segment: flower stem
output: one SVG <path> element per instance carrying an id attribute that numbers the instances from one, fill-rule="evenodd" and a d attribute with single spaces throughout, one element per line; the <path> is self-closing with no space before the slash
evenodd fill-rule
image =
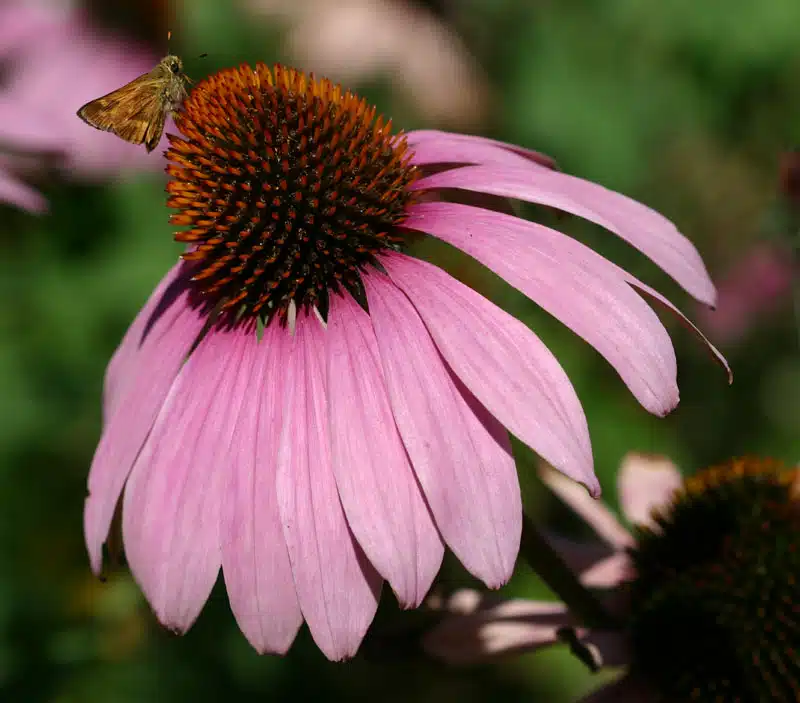
<path id="1" fill-rule="evenodd" d="M 585 626 L 604 629 L 617 629 L 619 625 L 613 616 L 589 590 L 581 584 L 579 580 L 540 532 L 536 526 L 527 516 L 523 514 L 523 525 L 520 552 L 531 568 L 547 585 Z"/>

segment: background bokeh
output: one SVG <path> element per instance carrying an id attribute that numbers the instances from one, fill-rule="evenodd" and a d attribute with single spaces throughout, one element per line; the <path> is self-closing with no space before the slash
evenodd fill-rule
<path id="1" fill-rule="evenodd" d="M 287 658 L 258 657 L 239 634 L 220 588 L 191 632 L 180 638 L 160 629 L 124 568 L 101 583 L 90 574 L 82 539 L 81 517 L 86 475 L 100 428 L 103 368 L 139 306 L 181 249 L 172 240 L 164 196 L 163 154 L 132 147 L 111 159 L 118 140 L 85 127 L 73 113 L 83 103 L 138 75 L 169 49 L 182 55 L 192 78 L 244 61 L 284 61 L 346 83 L 374 101 L 399 127 L 469 130 L 551 153 L 563 169 L 632 195 L 666 214 L 696 243 L 722 293 L 716 313 L 701 310 L 641 257 L 604 230 L 530 207 L 529 213 L 586 241 L 673 296 L 725 351 L 736 375 L 732 387 L 689 334 L 667 319 L 677 347 L 682 400 L 678 409 L 663 421 L 645 414 L 602 358 L 548 315 L 466 259 L 427 244 L 420 253 L 437 259 L 530 324 L 562 360 L 587 411 L 597 467 L 608 501 L 615 502 L 615 472 L 624 453 L 633 450 L 668 454 L 688 472 L 741 453 L 760 453 L 795 462 L 800 456 L 800 354 L 789 289 L 791 217 L 780 198 L 780 155 L 800 140 L 800 4 L 795 0 L 644 3 L 626 0 L 196 0 L 168 6 L 163 0 L 67 3 L 0 0 L 0 164 L 27 190 L 31 212 L 0 201 L 0 701 L 66 703 L 169 701 L 348 700 L 570 701 L 601 683 L 560 649 L 466 671 L 449 669 L 424 658 L 414 643 L 419 614 L 399 613 L 388 591 L 361 655 L 349 665 L 328 663 L 303 632 Z M 535 457 L 516 445 L 528 512 L 544 523 L 560 516 L 533 479 Z M 506 592 L 541 597 L 545 589 L 522 563 Z M 19 8 L 45 18 L 43 26 L 11 41 Z M 458 564 L 449 560 L 441 578 L 446 586 L 470 582 Z M 68 23 L 60 35 L 46 23 Z"/>

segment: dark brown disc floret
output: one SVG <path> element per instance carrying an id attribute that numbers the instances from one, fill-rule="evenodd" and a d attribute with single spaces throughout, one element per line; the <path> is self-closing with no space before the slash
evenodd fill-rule
<path id="1" fill-rule="evenodd" d="M 750 457 L 708 469 L 689 479 L 671 507 L 655 516 L 655 530 L 641 530 L 631 555 L 637 576 L 629 585 L 633 670 L 671 701 L 723 701 L 727 703 L 796 703 L 800 696 L 800 467 L 790 468 L 779 462 Z"/>
<path id="2" fill-rule="evenodd" d="M 284 316 L 292 300 L 299 306 L 317 306 L 325 313 L 329 291 L 346 290 L 363 300 L 361 272 L 368 265 L 376 265 L 379 252 L 400 247 L 404 239 L 396 227 L 404 220 L 412 195 L 409 187 L 417 175 L 405 137 L 391 134 L 391 122 L 386 122 L 362 99 L 327 80 L 316 80 L 292 69 L 261 64 L 224 70 L 197 84 L 175 120 L 182 137 L 170 135 L 168 205 L 178 210 L 170 222 L 186 227 L 174 237 L 193 246 L 182 257 L 196 265 L 193 281 L 203 298 L 226 313 L 241 318 Z"/>

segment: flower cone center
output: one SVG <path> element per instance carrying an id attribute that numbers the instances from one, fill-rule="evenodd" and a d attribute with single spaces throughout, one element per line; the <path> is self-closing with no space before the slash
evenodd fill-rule
<path id="1" fill-rule="evenodd" d="M 668 699 L 754 703 L 770 701 L 792 703 L 800 700 L 800 501 L 797 494 L 800 469 L 787 469 L 778 463 L 744 459 L 705 472 L 687 481 L 685 491 L 668 511 L 657 517 L 658 530 L 643 532 L 632 555 L 638 576 L 631 584 L 632 636 L 635 669 L 649 679 Z"/>
<path id="2" fill-rule="evenodd" d="M 395 227 L 403 221 L 412 196 L 408 187 L 417 176 L 405 138 L 391 133 L 391 123 L 385 123 L 365 101 L 326 80 L 318 81 L 295 70 L 260 64 L 221 71 L 196 85 L 175 121 L 182 137 L 170 135 L 168 205 L 178 211 L 170 221 L 185 228 L 175 234 L 176 239 L 193 245 L 182 257 L 197 266 L 193 281 L 202 296 L 228 314 L 268 321 L 275 315 L 285 316 L 289 304 L 318 307 L 325 315 L 329 292 L 344 289 L 363 301 L 360 273 L 382 250 L 399 248 L 404 240 Z"/>

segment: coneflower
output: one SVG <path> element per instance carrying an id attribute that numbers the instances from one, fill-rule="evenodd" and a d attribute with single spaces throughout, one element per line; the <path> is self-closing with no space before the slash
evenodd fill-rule
<path id="1" fill-rule="evenodd" d="M 777 461 L 749 457 L 704 470 L 683 482 L 676 467 L 667 460 L 630 456 L 619 474 L 620 503 L 625 516 L 635 529 L 627 530 L 607 508 L 552 471 L 544 474 L 549 485 L 596 531 L 598 541 L 579 545 L 559 539 L 555 542 L 586 588 L 593 589 L 609 608 L 609 621 L 617 626 L 586 626 L 563 603 L 516 600 L 491 603 L 473 591 L 461 591 L 439 605 L 452 613 L 425 637 L 429 652 L 452 663 L 468 664 L 511 652 L 523 652 L 565 641 L 594 668 L 626 666 L 626 675 L 587 698 L 584 703 L 707 703 L 793 703 L 800 699 L 800 472 Z"/>
<path id="2" fill-rule="evenodd" d="M 447 544 L 471 573 L 493 588 L 505 583 L 513 570 L 521 533 L 521 497 L 507 430 L 567 475 L 598 493 L 586 420 L 572 385 L 557 360 L 529 328 L 442 270 L 403 252 L 410 237 L 426 233 L 460 248 L 499 274 L 593 345 L 613 366 L 644 408 L 666 415 L 678 402 L 675 356 L 668 334 L 639 292 L 672 308 L 666 299 L 586 246 L 552 229 L 496 211 L 445 200 L 451 189 L 529 200 L 581 215 L 608 228 L 644 252 L 698 299 L 710 304 L 716 295 L 698 253 L 667 219 L 625 196 L 554 170 L 551 161 L 539 154 L 483 138 L 429 131 L 397 135 L 362 99 L 328 81 L 262 64 L 221 71 L 196 85 L 175 122 L 182 136 L 170 137 L 168 201 L 188 250 L 153 293 L 115 353 L 106 375 L 103 433 L 90 472 L 84 525 L 92 566 L 100 571 L 104 541 L 121 495 L 124 547 L 134 575 L 162 623 L 181 632 L 194 622 L 222 568 L 233 611 L 245 635 L 258 651 L 284 652 L 304 619 L 321 650 L 332 660 L 353 655 L 376 611 L 382 580 L 387 580 L 402 606 L 416 607 L 426 595 Z"/>

